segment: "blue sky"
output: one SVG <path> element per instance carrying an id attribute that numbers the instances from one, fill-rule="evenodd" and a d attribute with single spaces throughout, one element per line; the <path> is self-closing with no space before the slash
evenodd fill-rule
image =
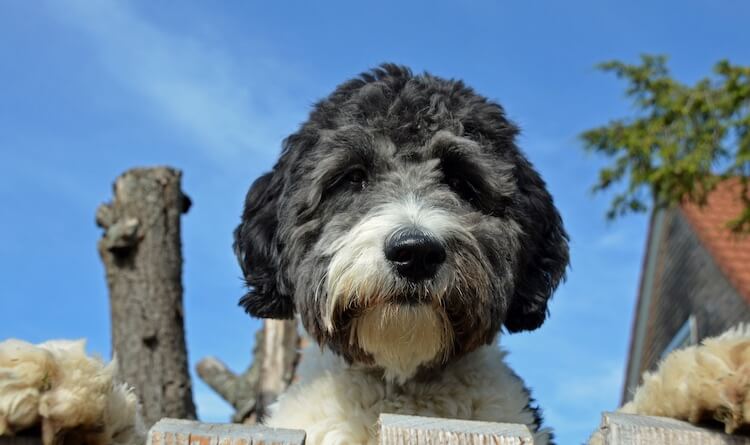
<path id="1" fill-rule="evenodd" d="M 381 1 L 365 7 L 356 2 L 179 2 L 77 1 L 0 2 L 0 245 L 0 340 L 11 336 L 38 342 L 52 337 L 89 338 L 89 350 L 109 357 L 109 319 L 104 273 L 96 252 L 95 208 L 109 198 L 112 179 L 129 167 L 168 164 L 184 170 L 184 188 L 195 204 L 183 220 L 184 272 L 187 338 L 191 365 L 210 353 L 239 371 L 247 366 L 257 323 L 235 306 L 243 288 L 230 245 L 248 184 L 273 164 L 283 138 L 305 118 L 311 104 L 343 80 L 386 60 L 449 77 L 462 78 L 484 95 L 500 102 L 523 129 L 520 145 L 548 182 L 571 236 L 572 269 L 551 304 L 551 319 L 537 332 L 503 337 L 513 367 L 527 380 L 562 444 L 581 443 L 598 424 L 600 411 L 617 407 L 646 231 L 647 216 L 632 216 L 608 224 L 603 217 L 610 195 L 592 196 L 589 190 L 603 161 L 584 153 L 576 136 L 582 131 L 633 111 L 623 97 L 624 84 L 594 69 L 595 63 L 614 58 L 635 62 L 642 52 L 669 54 L 672 72 L 687 82 L 705 75 L 717 59 L 728 58 L 740 64 L 750 64 L 750 4 L 742 0 L 615 1 Z M 231 410 L 196 378 L 195 397 L 202 419 L 227 420 Z"/>

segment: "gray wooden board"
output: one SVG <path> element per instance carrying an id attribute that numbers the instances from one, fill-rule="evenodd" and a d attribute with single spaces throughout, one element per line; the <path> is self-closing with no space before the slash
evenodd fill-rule
<path id="1" fill-rule="evenodd" d="M 255 425 L 231 424 L 216 424 L 185 420 L 165 418 L 156 423 L 149 431 L 147 445 L 195 445 L 305 445 L 305 432 L 300 430 L 278 429 Z"/>
<path id="2" fill-rule="evenodd" d="M 448 445 L 520 445 L 533 444 L 533 437 L 525 425 L 460 420 L 388 414 L 380 414 L 380 445 L 431 445 L 435 444 Z"/>
<path id="3" fill-rule="evenodd" d="M 750 437 L 724 434 L 723 432 L 699 427 L 690 423 L 670 418 L 636 415 L 620 413 L 604 412 L 602 416 L 602 422 L 599 430 L 601 443 L 605 445 L 644 445 L 648 444 L 679 445 L 750 445 Z"/>

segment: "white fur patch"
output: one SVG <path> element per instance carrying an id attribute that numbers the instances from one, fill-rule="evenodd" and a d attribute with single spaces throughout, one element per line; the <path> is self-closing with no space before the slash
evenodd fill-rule
<path id="1" fill-rule="evenodd" d="M 372 308 L 356 320 L 351 334 L 356 338 L 356 343 L 365 351 L 371 354 L 376 364 L 385 369 L 385 378 L 402 383 L 415 374 L 419 366 L 447 354 L 452 343 L 452 330 L 444 314 L 440 309 L 425 305 L 398 305 L 384 304 Z"/>
<path id="2" fill-rule="evenodd" d="M 724 424 L 727 433 L 750 426 L 750 324 L 742 324 L 727 331 L 719 336 L 705 339 L 699 344 L 672 351 L 658 366 L 656 371 L 643 373 L 643 382 L 637 389 L 632 400 L 621 408 L 620 412 L 656 416 L 671 417 L 697 423 L 706 419 L 718 420 Z"/>
<path id="3" fill-rule="evenodd" d="M 350 366 L 330 351 L 311 345 L 302 352 L 302 360 L 297 370 L 300 380 L 289 388 L 270 408 L 270 414 L 264 423 L 273 427 L 305 429 L 307 436 L 307 443 L 311 445 L 354 444 L 377 444 L 377 421 L 380 413 L 388 413 L 524 424 L 534 428 L 534 414 L 528 409 L 529 397 L 520 380 L 504 362 L 505 354 L 496 345 L 484 346 L 447 366 L 434 381 L 423 382 L 411 380 L 394 388 L 378 375 L 356 365 Z M 543 429 L 534 434 L 534 444 L 545 445 L 549 442 L 549 430 Z"/>
<path id="4" fill-rule="evenodd" d="M 93 445 L 132 445 L 145 442 L 145 432 L 136 395 L 128 385 L 116 382 L 114 375 L 116 367 L 115 361 L 105 365 L 100 359 L 85 355 L 85 341 L 55 340 L 36 345 L 13 339 L 0 342 L 0 436 L 13 434 L 44 422 L 52 432 L 63 431 L 74 432 L 82 437 L 86 437 L 86 443 Z"/>

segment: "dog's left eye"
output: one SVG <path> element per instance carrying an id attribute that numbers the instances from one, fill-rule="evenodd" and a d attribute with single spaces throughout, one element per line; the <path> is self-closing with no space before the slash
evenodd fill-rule
<path id="1" fill-rule="evenodd" d="M 478 193 L 477 188 L 468 180 L 459 176 L 448 176 L 445 181 L 449 187 L 457 193 L 465 200 L 475 206 Z"/>
<path id="2" fill-rule="evenodd" d="M 355 169 L 348 172 L 344 177 L 342 182 L 349 188 L 352 190 L 357 191 L 363 190 L 367 185 L 367 175 L 363 170 L 359 169 Z"/>

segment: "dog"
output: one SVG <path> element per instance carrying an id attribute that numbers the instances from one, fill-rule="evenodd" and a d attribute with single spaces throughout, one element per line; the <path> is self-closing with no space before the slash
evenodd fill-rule
<path id="1" fill-rule="evenodd" d="M 143 422 L 140 405 L 133 387 L 120 381 L 116 376 L 117 364 L 115 360 L 107 364 L 97 357 L 86 356 L 84 340 L 52 340 L 36 345 L 17 339 L 0 340 L 0 443 L 37 443 L 29 437 L 39 437 L 41 444 L 112 445 L 143 445 L 146 440 L 146 428 Z M 12 439 L 16 434 L 21 436 L 16 442 Z"/>
<path id="2" fill-rule="evenodd" d="M 742 323 L 730 328 L 718 336 L 704 338 L 699 344 L 691 345 L 672 351 L 661 360 L 656 369 L 643 372 L 641 383 L 632 395 L 632 399 L 617 410 L 618 413 L 675 418 L 708 428 L 723 427 L 725 433 L 747 435 L 750 430 L 750 324 Z M 587 445 L 602 445 L 607 443 L 608 428 L 603 426 L 591 434 Z M 736 443 L 746 443 L 746 440 L 737 439 Z M 725 443 L 735 443 L 729 439 Z"/>
<path id="3" fill-rule="evenodd" d="M 281 156 L 271 171 L 256 179 L 247 193 L 241 222 L 234 232 L 234 248 L 249 289 L 239 302 L 254 317 L 287 319 L 297 316 L 314 344 L 303 352 L 296 383 L 275 402 L 265 423 L 271 426 L 304 429 L 311 444 L 376 443 L 378 415 L 382 412 L 526 424 L 540 445 L 553 441 L 521 379 L 508 366 L 496 341 L 503 326 L 510 332 L 534 330 L 546 320 L 548 299 L 564 277 L 569 260 L 568 237 L 547 186 L 514 142 L 520 130 L 506 116 L 503 108 L 458 80 L 449 80 L 426 73 L 416 75 L 404 66 L 384 64 L 338 86 L 332 94 L 314 105 L 307 121 L 284 141 Z"/>

